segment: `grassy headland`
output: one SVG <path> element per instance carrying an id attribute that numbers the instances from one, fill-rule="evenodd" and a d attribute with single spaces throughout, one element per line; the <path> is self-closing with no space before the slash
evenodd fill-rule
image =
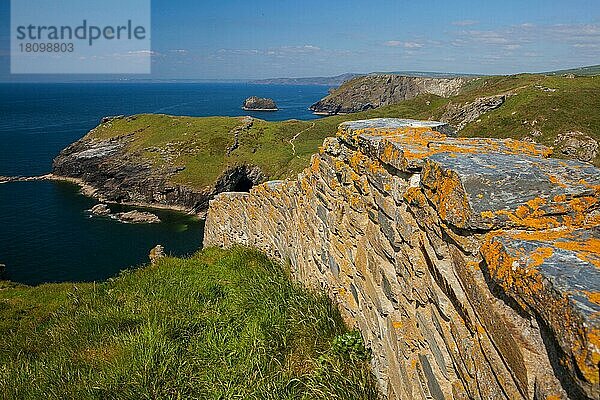
<path id="1" fill-rule="evenodd" d="M 135 118 L 115 120 L 100 126 L 88 135 L 92 138 L 106 139 L 133 133 L 130 151 L 157 165 L 167 162 L 185 168 L 173 177 L 173 183 L 199 188 L 212 184 L 223 171 L 233 165 L 250 164 L 259 166 L 270 179 L 292 178 L 307 166 L 311 155 L 317 151 L 324 138 L 335 133 L 337 125 L 343 121 L 379 117 L 399 117 L 421 119 L 441 119 L 450 103 L 462 105 L 482 97 L 507 94 L 506 102 L 500 107 L 483 115 L 477 120 L 466 125 L 459 136 L 473 136 L 522 139 L 537 130 L 536 141 L 551 147 L 558 134 L 570 131 L 579 131 L 600 141 L 600 77 L 593 76 L 570 78 L 558 76 L 529 75 L 477 78 L 465 87 L 459 95 L 449 98 L 425 95 L 396 104 L 355 114 L 334 116 L 311 121 L 298 121 L 270 122 L 255 120 L 251 128 L 239 132 L 239 146 L 227 155 L 227 150 L 234 142 L 232 131 L 243 123 L 242 118 L 226 117 L 195 118 L 160 115 L 140 115 Z M 596 166 L 600 165 L 600 156 L 593 161 Z"/>
<path id="2" fill-rule="evenodd" d="M 323 295 L 310 292 L 290 282 L 282 268 L 257 252 L 239 248 L 234 250 L 205 249 L 189 259 L 164 258 L 157 265 L 124 272 L 119 276 L 104 283 L 51 284 L 29 287 L 0 282 L 0 397 L 34 399 L 152 398 L 245 399 L 376 399 L 376 390 L 368 368 L 368 355 L 357 332 L 348 332 L 333 304 Z"/>

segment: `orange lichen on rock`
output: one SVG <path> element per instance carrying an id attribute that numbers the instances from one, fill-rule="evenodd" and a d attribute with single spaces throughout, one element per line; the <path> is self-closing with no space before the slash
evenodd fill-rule
<path id="1" fill-rule="evenodd" d="M 534 268 L 542 265 L 545 261 L 547 259 L 553 255 L 554 251 L 551 247 L 540 247 L 535 250 L 530 256 L 531 262 L 529 265 L 530 268 Z"/>
<path id="2" fill-rule="evenodd" d="M 539 146 L 532 142 L 520 141 L 512 139 L 505 139 L 504 144 L 515 154 L 524 154 L 537 155 L 543 157 L 549 157 L 553 153 L 552 149 L 544 146 Z"/>
<path id="3" fill-rule="evenodd" d="M 534 241 L 548 244 L 553 247 L 574 252 L 579 258 L 599 268 L 600 268 L 600 238 L 591 237 L 584 240 L 579 240 L 574 234 L 579 227 L 573 226 L 562 226 L 557 229 L 534 231 L 518 231 L 511 233 L 511 237 L 518 240 Z M 582 228 L 592 228 L 598 225 L 583 225 Z"/>
<path id="4" fill-rule="evenodd" d="M 539 157 L 547 157 L 551 154 L 551 150 L 543 146 L 511 140 L 503 140 L 484 138 L 450 138 L 440 133 L 429 130 L 419 130 L 417 131 L 408 129 L 406 130 L 399 130 L 397 135 L 390 136 L 383 139 L 384 143 L 384 156 L 381 161 L 387 162 L 390 159 L 391 153 L 388 149 L 390 143 L 394 147 L 402 151 L 401 155 L 409 160 L 413 160 L 417 159 L 422 160 L 433 155 L 441 153 L 460 154 L 499 153 L 536 156 Z"/>
<path id="5" fill-rule="evenodd" d="M 537 230 L 544 230 L 561 227 L 570 228 L 576 228 L 586 225 L 586 221 L 587 213 L 596 206 L 598 202 L 598 198 L 594 197 L 579 197 L 566 201 L 567 198 L 565 194 L 555 196 L 550 204 L 547 199 L 538 197 L 528 201 L 524 204 L 518 207 L 513 211 L 509 210 L 487 211 L 481 213 L 481 217 L 485 219 L 492 219 L 496 217 L 504 219 L 512 226 L 524 229 Z"/>
<path id="6" fill-rule="evenodd" d="M 484 211 L 480 213 L 480 214 L 482 218 L 489 219 L 494 218 L 494 212 L 487 210 L 489 211 Z"/>
<path id="7" fill-rule="evenodd" d="M 369 157 L 359 151 L 355 151 L 350 158 L 348 162 L 351 167 L 358 173 L 362 173 L 369 172 L 373 174 L 382 173 L 386 173 L 385 169 L 380 162 Z"/>
<path id="8" fill-rule="evenodd" d="M 491 276 L 496 280 L 500 282 L 502 287 L 511 291 L 518 291 L 523 290 L 530 294 L 537 290 L 541 289 L 542 285 L 541 278 L 535 269 L 523 268 L 522 266 L 524 253 L 521 253 L 521 257 L 509 255 L 504 249 L 501 243 L 493 240 L 493 235 L 491 240 L 486 241 L 481 248 L 481 253 L 486 262 Z M 527 304 L 521 304 L 522 307 L 527 307 Z"/>
<path id="9" fill-rule="evenodd" d="M 313 157 L 311 161 L 311 166 L 310 168 L 313 173 L 317 173 L 319 172 L 320 160 L 318 157 Z"/>
<path id="10" fill-rule="evenodd" d="M 459 176 L 453 170 L 444 170 L 436 163 L 428 163 L 423 172 L 422 180 L 425 184 L 426 193 L 429 198 L 434 204 L 441 218 L 460 228 L 466 227 L 467 223 L 471 216 L 471 207 Z"/>
<path id="11" fill-rule="evenodd" d="M 600 310 L 600 293 L 593 290 L 581 290 L 587 285 L 594 285 L 597 274 L 584 263 L 593 264 L 592 260 L 600 260 L 600 239 L 594 236 L 593 226 L 591 230 L 567 228 L 533 232 L 515 231 L 500 231 L 489 234 L 480 250 L 490 276 L 511 297 L 522 307 L 540 314 L 550 326 L 566 354 L 563 362 L 568 365 L 570 359 L 575 360 L 576 369 L 589 383 L 599 384 L 600 341 L 598 318 L 588 314 L 590 307 Z M 586 268 L 586 276 L 593 281 L 569 281 L 567 286 L 556 281 L 564 274 L 574 280 L 580 268 Z M 582 299 L 587 299 L 590 303 L 579 306 Z M 572 259 L 573 255 L 581 260 L 580 265 Z"/>
<path id="12" fill-rule="evenodd" d="M 597 305 L 599 305 L 600 307 L 600 292 L 595 292 L 585 291 L 586 294 L 589 300 Z"/>
<path id="13" fill-rule="evenodd" d="M 417 187 L 408 188 L 404 194 L 404 199 L 407 203 L 411 205 L 415 205 L 421 207 L 425 207 L 427 204 L 427 200 L 421 189 Z"/>

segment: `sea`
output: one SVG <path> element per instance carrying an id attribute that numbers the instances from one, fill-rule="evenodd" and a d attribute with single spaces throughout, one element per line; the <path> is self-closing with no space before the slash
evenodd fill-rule
<path id="1" fill-rule="evenodd" d="M 12 83 L 0 84 L 0 176 L 34 176 L 50 173 L 53 158 L 64 148 L 94 128 L 104 116 L 149 113 L 195 116 L 251 116 L 267 120 L 308 119 L 318 118 L 308 110 L 309 106 L 327 94 L 328 88 L 323 86 L 259 85 L 239 83 Z M 77 186 L 63 182 L 36 181 L 0 184 L 0 263 L 6 265 L 0 279 L 31 285 L 53 282 L 84 282 L 104 280 L 117 275 L 121 270 L 138 267 L 148 262 L 148 252 L 157 244 L 163 245 L 167 253 L 176 256 L 189 256 L 202 247 L 204 221 L 183 213 L 165 210 L 151 210 L 162 219 L 162 223 L 149 225 L 124 224 L 112 219 L 91 217 L 87 211 L 98 202 L 81 194 Z M 253 113 L 240 109 L 244 99 L 251 96 L 272 97 L 281 109 L 276 112 Z M 124 206 L 112 211 L 129 210 Z"/>

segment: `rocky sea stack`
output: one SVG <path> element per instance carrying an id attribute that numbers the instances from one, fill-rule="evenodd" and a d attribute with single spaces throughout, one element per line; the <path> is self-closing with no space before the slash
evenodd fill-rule
<path id="1" fill-rule="evenodd" d="M 247 98 L 244 102 L 242 108 L 247 111 L 278 111 L 278 108 L 276 104 L 273 99 L 267 98 L 261 98 L 254 96 Z"/>

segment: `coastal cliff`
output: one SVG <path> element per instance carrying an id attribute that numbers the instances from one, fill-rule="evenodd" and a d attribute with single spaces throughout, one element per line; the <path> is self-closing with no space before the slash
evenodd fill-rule
<path id="1" fill-rule="evenodd" d="M 182 155 L 193 155 L 200 153 L 200 149 L 181 148 L 178 144 L 175 136 L 163 146 L 158 147 L 144 141 L 144 147 L 140 147 L 141 137 L 152 139 L 149 125 L 138 126 L 138 118 L 143 121 L 143 116 L 104 118 L 102 124 L 81 139 L 64 149 L 53 161 L 53 176 L 74 179 L 88 187 L 87 192 L 102 201 L 129 204 L 157 206 L 174 208 L 197 213 L 206 209 L 209 201 L 217 193 L 233 190 L 246 190 L 253 185 L 265 180 L 264 174 L 258 167 L 241 163 L 223 166 L 214 173 L 212 179 L 193 184 L 177 181 L 178 175 L 191 166 L 182 160 L 178 162 Z M 233 142 L 230 147 L 235 146 L 240 131 L 247 130 L 252 124 L 252 119 L 232 119 L 233 125 L 224 143 Z M 154 128 L 161 129 L 161 123 L 156 121 L 164 119 L 171 123 L 170 127 L 175 133 L 175 117 L 159 116 L 154 117 Z M 119 125 L 124 128 L 123 134 L 112 135 Z M 111 136 L 106 136 L 105 132 L 111 132 Z"/>
<path id="2" fill-rule="evenodd" d="M 251 186 L 269 179 L 293 178 L 309 165 L 310 156 L 317 151 L 320 144 L 344 121 L 378 117 L 403 116 L 416 119 L 445 121 L 455 129 L 459 136 L 511 138 L 553 147 L 555 157 L 573 158 L 600 166 L 599 135 L 600 80 L 593 77 L 582 78 L 546 77 L 535 75 L 475 78 L 462 88 L 459 95 L 447 98 L 426 94 L 394 104 L 359 113 L 304 121 L 295 120 L 270 122 L 250 117 L 189 117 L 147 114 L 106 118 L 83 138 L 61 152 L 54 162 L 53 175 L 38 177 L 0 177 L 0 184 L 17 180 L 67 178 L 86 186 L 85 192 L 94 194 L 101 200 L 178 208 L 190 211 L 204 211 L 212 197 L 222 191 L 247 191 Z M 447 125 L 444 134 L 453 131 Z M 557 104 L 561 105 L 560 112 L 555 111 Z"/>
<path id="3" fill-rule="evenodd" d="M 414 77 L 395 75 L 381 74 L 358 77 L 343 84 L 317 103 L 313 104 L 310 109 L 317 114 L 324 115 L 346 114 L 369 110 L 411 99 L 423 94 L 431 94 L 443 97 L 455 96 L 459 91 L 470 79 L 466 78 L 436 78 Z"/>
<path id="4" fill-rule="evenodd" d="M 325 290 L 337 303 L 348 324 L 359 329 L 373 354 L 372 367 L 382 392 L 388 399 L 596 399 L 599 395 L 600 280 L 600 170 L 586 163 L 548 158 L 550 150 L 544 146 L 507 139 L 456 139 L 443 134 L 446 124 L 392 119 L 380 119 L 342 123 L 336 137 L 327 138 L 307 169 L 294 180 L 269 182 L 253 187 L 249 193 L 222 193 L 210 202 L 203 244 L 228 247 L 238 244 L 256 247 L 289 264 L 293 277 L 307 285 Z"/>

